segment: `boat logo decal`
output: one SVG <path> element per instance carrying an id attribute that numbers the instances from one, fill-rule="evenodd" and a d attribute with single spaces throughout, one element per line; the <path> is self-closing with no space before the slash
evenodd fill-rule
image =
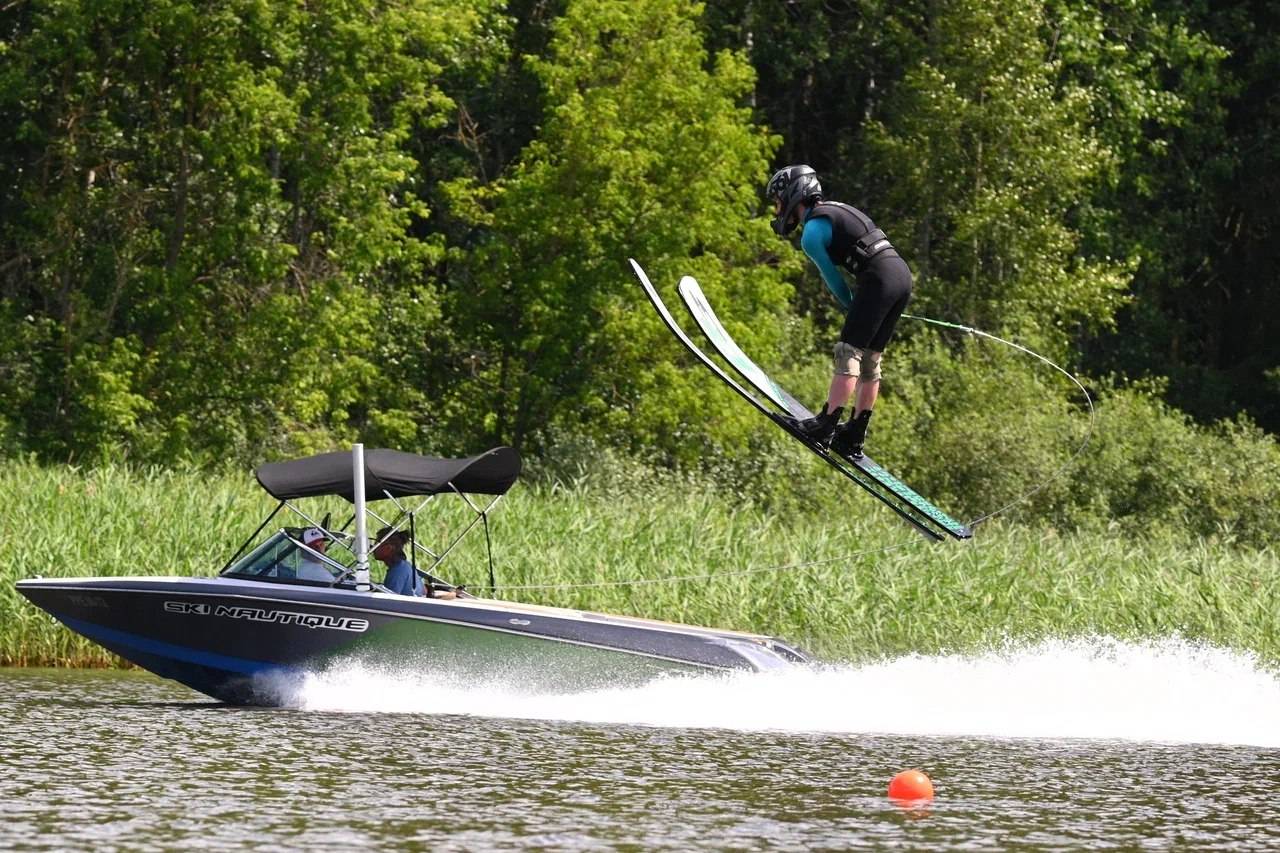
<path id="1" fill-rule="evenodd" d="M 259 607 L 216 605 L 177 601 L 166 601 L 163 608 L 166 612 L 188 615 L 203 615 L 285 625 L 297 625 L 313 629 L 321 628 L 354 632 L 365 632 L 369 626 L 369 620 L 342 616 L 332 616 L 277 610 L 270 610 Z"/>
<path id="2" fill-rule="evenodd" d="M 212 606 L 208 604 L 168 601 L 164 603 L 165 611 L 173 613 L 207 615 L 212 611 Z"/>

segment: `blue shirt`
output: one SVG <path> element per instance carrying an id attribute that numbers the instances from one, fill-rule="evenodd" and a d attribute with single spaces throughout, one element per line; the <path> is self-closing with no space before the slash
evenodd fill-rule
<path id="1" fill-rule="evenodd" d="M 832 222 L 827 216 L 812 217 L 812 213 L 804 221 L 801 242 L 801 246 L 806 255 L 816 264 L 826 285 L 844 309 L 848 310 L 852 301 L 852 294 L 843 276 L 830 257 L 828 250 L 832 240 Z"/>
<path id="2" fill-rule="evenodd" d="M 425 588 L 422 582 L 407 559 L 402 558 L 395 563 L 388 566 L 384 584 L 390 591 L 402 595 L 408 595 L 421 596 L 425 594 Z"/>

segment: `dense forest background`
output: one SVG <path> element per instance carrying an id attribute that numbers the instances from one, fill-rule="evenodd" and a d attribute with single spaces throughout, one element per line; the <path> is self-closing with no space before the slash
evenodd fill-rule
<path id="1" fill-rule="evenodd" d="M 890 235 L 918 275 L 913 313 L 982 328 L 1037 350 L 1087 379 L 1098 409 L 1092 421 L 1077 388 L 1014 351 L 917 323 L 904 323 L 886 361 L 885 398 L 871 439 L 878 455 L 946 505 L 976 514 L 1035 488 L 1089 439 L 1068 476 L 1037 492 L 1024 511 L 1059 525 L 1164 523 L 1204 534 L 1274 542 L 1280 501 L 1280 243 L 1280 6 L 1265 2 L 937 0 L 886 4 L 877 0 L 510 0 L 315 0 L 12 0 L 0 9 L 0 456 L 50 462 L 238 466 L 352 442 L 458 455 L 510 442 L 553 477 L 606 467 L 689 473 L 781 505 L 829 489 L 794 449 L 692 365 L 650 311 L 625 262 L 634 256 L 669 295 L 680 274 L 696 275 L 739 342 L 801 395 L 822 396 L 839 315 L 811 266 L 769 230 L 761 190 L 773 168 L 802 161 L 817 168 L 830 197 L 865 208 Z"/>

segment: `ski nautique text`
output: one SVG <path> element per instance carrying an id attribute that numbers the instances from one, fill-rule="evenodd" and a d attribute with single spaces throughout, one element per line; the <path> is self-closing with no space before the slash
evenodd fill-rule
<path id="1" fill-rule="evenodd" d="M 188 615 L 204 615 L 286 625 L 298 625 L 312 629 L 321 628 L 364 633 L 369 627 L 369 620 L 342 616 L 330 616 L 279 610 L 268 610 L 260 607 L 217 605 L 176 601 L 165 601 L 164 608 L 167 612 Z"/>

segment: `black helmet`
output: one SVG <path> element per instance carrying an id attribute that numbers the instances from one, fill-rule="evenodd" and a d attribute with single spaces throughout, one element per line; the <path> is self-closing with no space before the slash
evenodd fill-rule
<path id="1" fill-rule="evenodd" d="M 787 236 L 799 222 L 792 221 L 796 208 L 802 203 L 815 198 L 822 199 L 822 189 L 815 170 L 807 165 L 796 165 L 782 168 L 774 174 L 767 185 L 766 198 L 776 205 L 780 202 L 777 214 L 770 224 L 778 235 Z"/>

